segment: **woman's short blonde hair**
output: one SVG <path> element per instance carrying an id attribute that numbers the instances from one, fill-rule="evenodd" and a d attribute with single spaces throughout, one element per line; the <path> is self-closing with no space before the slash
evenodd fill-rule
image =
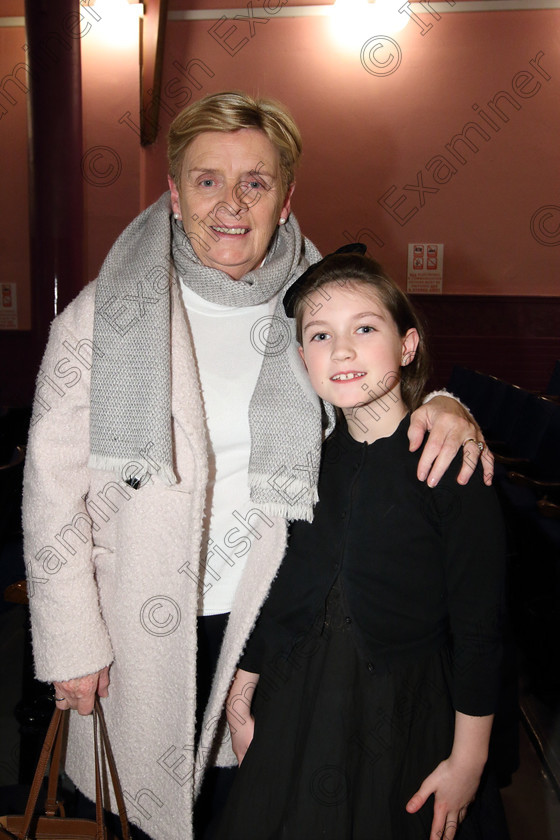
<path id="1" fill-rule="evenodd" d="M 302 142 L 300 133 L 292 117 L 282 104 L 271 99 L 264 98 L 256 99 L 241 91 L 226 91 L 207 96 L 189 106 L 179 113 L 170 126 L 168 137 L 168 151 L 169 173 L 176 184 L 180 181 L 182 163 L 186 148 L 201 133 L 211 131 L 230 132 L 245 128 L 261 129 L 279 152 L 282 184 L 285 190 L 294 182 L 295 169 L 302 152 Z"/>

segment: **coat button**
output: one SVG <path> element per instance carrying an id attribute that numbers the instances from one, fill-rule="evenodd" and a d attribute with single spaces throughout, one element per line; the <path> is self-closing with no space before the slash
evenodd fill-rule
<path id="1" fill-rule="evenodd" d="M 352 621 L 351 617 L 347 616 L 346 615 L 345 620 L 344 618 L 346 624 L 349 625 L 353 622 Z"/>
<path id="2" fill-rule="evenodd" d="M 373 663 L 369 662 L 367 664 L 367 668 L 370 673 L 374 673 L 375 671 L 375 667 Z"/>

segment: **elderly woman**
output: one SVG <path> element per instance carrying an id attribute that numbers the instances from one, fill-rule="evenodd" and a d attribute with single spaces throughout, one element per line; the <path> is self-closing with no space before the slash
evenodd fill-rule
<path id="1" fill-rule="evenodd" d="M 114 245 L 97 278 L 53 323 L 37 392 L 26 466 L 24 512 L 36 677 L 53 682 L 58 708 L 78 710 L 71 718 L 66 770 L 82 792 L 94 799 L 91 710 L 96 693 L 104 699 L 104 711 L 131 821 L 158 840 L 191 837 L 192 804 L 207 765 L 231 766 L 236 762 L 223 726 L 222 706 L 239 656 L 284 553 L 287 520 L 313 517 L 322 430 L 321 408 L 304 375 L 278 296 L 320 254 L 302 235 L 290 207 L 301 140 L 297 128 L 282 106 L 238 93 L 220 93 L 190 106 L 175 119 L 169 134 L 170 190 L 131 223 Z M 417 448 L 427 428 L 434 427 L 419 467 L 419 478 L 436 482 L 463 441 L 466 459 L 459 481 L 467 481 L 477 456 L 477 430 L 455 401 L 440 397 L 417 411 L 411 426 L 411 448 Z"/>

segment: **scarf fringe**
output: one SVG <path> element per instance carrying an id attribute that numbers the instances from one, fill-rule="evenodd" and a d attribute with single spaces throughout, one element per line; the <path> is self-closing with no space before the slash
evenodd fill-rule
<path id="1" fill-rule="evenodd" d="M 249 480 L 252 500 L 259 504 L 265 513 L 272 516 L 279 516 L 290 520 L 295 519 L 303 519 L 309 522 L 313 521 L 313 509 L 318 499 L 318 494 L 316 486 L 312 487 L 296 478 L 291 479 L 284 492 L 286 496 L 285 501 L 272 501 L 271 497 L 281 498 L 283 489 L 280 480 L 278 488 L 274 487 L 269 476 L 255 473 L 250 473 Z M 267 493 L 258 492 L 263 490 Z M 301 500 L 297 497 L 301 496 Z"/>
<path id="2" fill-rule="evenodd" d="M 143 459 L 139 455 L 137 459 L 101 455 L 91 452 L 87 466 L 91 469 L 112 472 L 116 474 L 118 478 L 126 483 L 126 479 L 123 474 L 127 468 L 130 469 L 131 464 L 141 463 Z M 166 465 L 159 464 L 159 469 L 152 471 L 147 467 L 145 474 L 158 477 L 165 484 L 169 486 L 177 484 L 177 478 L 172 468 Z"/>
<path id="3" fill-rule="evenodd" d="M 268 503 L 259 502 L 259 506 L 266 515 L 273 517 L 280 517 L 287 520 L 304 520 L 311 523 L 313 520 L 313 505 L 308 505 Z"/>

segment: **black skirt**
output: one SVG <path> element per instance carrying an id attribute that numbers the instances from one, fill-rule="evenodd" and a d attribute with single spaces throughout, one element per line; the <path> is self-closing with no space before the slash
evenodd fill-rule
<path id="1" fill-rule="evenodd" d="M 339 588 L 333 587 L 324 613 L 306 636 L 285 656 L 278 656 L 264 667 L 253 702 L 256 733 L 238 772 L 220 824 L 217 840 L 428 840 L 433 816 L 433 796 L 417 814 L 408 814 L 404 807 L 423 781 L 450 752 L 453 743 L 454 713 L 450 696 L 451 662 L 446 649 L 383 673 L 371 672 L 357 650 L 352 629 L 341 608 Z M 460 840 L 502 840 L 508 836 L 499 793 L 491 779 L 485 779 L 457 835 Z"/>

